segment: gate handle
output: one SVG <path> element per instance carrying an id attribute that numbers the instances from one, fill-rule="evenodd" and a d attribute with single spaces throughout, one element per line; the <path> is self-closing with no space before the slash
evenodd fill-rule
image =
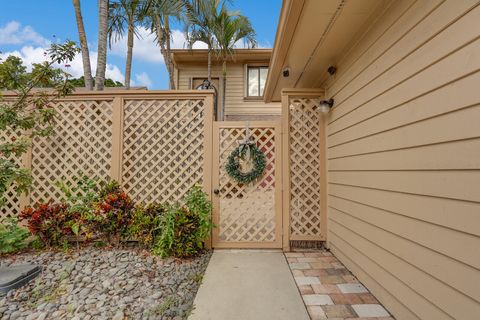
<path id="1" fill-rule="evenodd" d="M 215 195 L 219 195 L 220 191 L 219 189 L 214 189 L 213 192 Z"/>

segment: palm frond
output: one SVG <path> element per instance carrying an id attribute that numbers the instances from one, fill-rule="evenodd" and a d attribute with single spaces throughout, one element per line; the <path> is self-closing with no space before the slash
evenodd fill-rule
<path id="1" fill-rule="evenodd" d="M 108 30 L 107 28 L 109 44 L 110 48 L 113 43 L 118 41 L 124 36 L 130 22 L 134 25 L 134 34 L 137 38 L 141 38 L 138 28 L 142 24 L 145 17 L 144 13 L 144 9 L 151 0 L 112 0 L 109 2 L 108 23 Z"/>

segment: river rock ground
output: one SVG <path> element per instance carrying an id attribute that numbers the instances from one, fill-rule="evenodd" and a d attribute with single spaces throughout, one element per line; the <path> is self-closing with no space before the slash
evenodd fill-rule
<path id="1" fill-rule="evenodd" d="M 36 319 L 72 319 L 76 320 L 105 319 L 121 320 L 128 319 L 186 319 L 193 308 L 193 301 L 212 253 L 206 252 L 195 258 L 186 260 L 170 259 L 162 259 L 137 248 L 95 248 L 91 247 L 69 252 L 31 252 L 0 258 L 0 265 L 4 266 L 12 264 L 32 263 L 41 265 L 43 269 L 41 275 L 23 287 L 9 292 L 6 296 L 0 297 L 0 319 L 10 320 L 21 319 L 31 320 Z"/>

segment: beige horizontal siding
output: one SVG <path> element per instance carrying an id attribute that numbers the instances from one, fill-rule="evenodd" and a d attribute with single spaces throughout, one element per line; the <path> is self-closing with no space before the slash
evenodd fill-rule
<path id="1" fill-rule="evenodd" d="M 244 100 L 245 93 L 244 80 L 244 65 L 239 63 L 232 63 L 227 66 L 226 95 L 226 99 L 225 115 L 279 115 L 281 112 L 281 107 L 280 103 L 265 103 L 262 101 L 248 101 Z M 183 64 L 178 66 L 178 89 L 190 89 L 191 81 L 192 78 L 201 78 L 207 76 L 207 65 L 189 64 Z M 219 65 L 214 65 L 212 71 L 212 77 L 219 77 L 221 73 L 221 69 Z"/>
<path id="2" fill-rule="evenodd" d="M 327 128 L 328 188 L 328 242 L 333 251 L 372 291 L 398 319 L 475 319 L 480 313 L 480 187 L 480 8 L 477 1 L 412 0 L 395 2 L 338 62 L 338 73 L 324 83 L 328 97 L 335 98 L 335 105 L 329 115 Z"/>

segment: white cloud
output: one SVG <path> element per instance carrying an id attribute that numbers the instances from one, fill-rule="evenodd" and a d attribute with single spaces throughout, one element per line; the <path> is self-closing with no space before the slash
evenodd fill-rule
<path id="1" fill-rule="evenodd" d="M 0 53 L 0 58 L 4 60 L 10 55 L 13 55 L 21 58 L 28 71 L 32 70 L 32 64 L 45 61 L 49 58 L 44 54 L 48 48 L 40 47 L 25 46 L 18 50 Z M 71 62 L 64 64 L 57 64 L 56 67 L 64 70 L 76 78 L 83 76 L 83 66 L 81 54 L 77 54 Z M 106 77 L 124 83 L 124 75 L 116 65 L 111 64 L 107 64 L 106 71 Z M 97 60 L 97 52 L 90 51 L 90 59 L 92 70 L 92 75 L 95 76 Z"/>
<path id="2" fill-rule="evenodd" d="M 156 44 L 155 40 L 155 36 L 149 32 L 146 28 L 140 27 L 138 31 L 140 38 L 135 38 L 134 40 L 133 55 L 135 59 L 144 60 L 150 62 L 162 62 L 163 58 L 160 53 L 160 51 Z M 124 58 L 126 56 L 127 48 L 127 40 L 125 36 L 118 41 L 112 44 L 110 51 L 113 54 Z"/>
<path id="3" fill-rule="evenodd" d="M 45 38 L 39 34 L 30 26 L 26 26 L 22 28 L 20 23 L 16 21 L 9 21 L 4 27 L 0 27 L 0 44 L 7 45 L 7 44 L 12 45 L 31 44 L 43 46 L 49 46 L 50 41 Z"/>
<path id="4" fill-rule="evenodd" d="M 137 86 L 144 86 L 148 88 L 148 87 L 152 87 L 153 83 L 152 81 L 146 72 L 141 72 L 143 73 L 135 74 L 135 79 L 134 84 Z"/>
<path id="5" fill-rule="evenodd" d="M 263 43 L 259 42 L 259 44 L 258 42 L 256 48 L 263 49 L 272 49 L 273 47 L 269 42 Z"/>
<path id="6" fill-rule="evenodd" d="M 125 77 L 123 73 L 121 71 L 116 65 L 108 64 L 107 63 L 106 70 L 106 75 L 105 73 L 106 78 L 109 78 L 115 81 L 120 81 L 118 82 L 124 83 Z M 93 76 L 95 75 L 92 69 Z"/>
<path id="7" fill-rule="evenodd" d="M 158 63 L 163 63 L 164 59 L 156 42 L 155 35 L 151 34 L 149 30 L 141 26 L 138 30 L 139 38 L 135 38 L 134 42 L 133 53 L 133 58 L 149 62 Z M 175 49 L 183 49 L 187 48 L 187 42 L 183 32 L 175 28 L 172 32 L 172 38 L 171 47 Z M 125 36 L 112 44 L 110 51 L 113 54 L 118 56 L 125 57 L 127 52 L 127 40 Z M 194 45 L 194 49 L 206 49 L 207 45 L 203 43 L 199 42 Z"/>
<path id="8" fill-rule="evenodd" d="M 31 71 L 33 63 L 40 63 L 48 59 L 46 52 L 51 42 L 39 34 L 30 26 L 21 27 L 21 24 L 15 21 L 11 21 L 3 27 L 0 27 L 0 44 L 23 45 L 21 48 L 13 51 L 0 53 L 0 58 L 4 60 L 10 55 L 16 56 L 22 59 L 24 64 L 27 68 L 27 71 Z M 63 64 L 57 64 L 56 67 L 64 70 L 76 78 L 83 76 L 83 66 L 81 54 L 77 54 L 71 62 Z M 111 64 L 107 64 L 106 69 L 106 77 L 124 83 L 124 76 L 120 69 L 115 65 Z M 90 58 L 92 70 L 92 75 L 95 76 L 97 60 L 97 52 L 90 50 Z"/>
<path id="9" fill-rule="evenodd" d="M 154 34 L 151 34 L 149 30 L 141 26 L 138 30 L 139 37 L 134 39 L 133 56 L 135 60 L 145 61 L 155 63 L 164 63 L 164 59 L 156 42 Z M 184 49 L 188 48 L 187 41 L 185 37 L 184 32 L 178 29 L 172 29 L 172 35 L 171 48 L 176 49 Z M 127 49 L 127 42 L 126 35 L 113 44 L 110 50 L 112 54 L 122 57 L 126 57 Z M 208 48 L 207 44 L 200 42 L 194 44 L 193 49 L 206 49 Z M 239 40 L 235 45 L 235 48 L 246 48 L 245 44 L 243 40 Z M 272 45 L 259 43 L 256 48 L 271 48 Z"/>
<path id="10" fill-rule="evenodd" d="M 40 47 L 25 46 L 21 48 L 21 49 L 9 52 L 1 52 L 0 57 L 3 61 L 10 55 L 18 57 L 23 60 L 23 64 L 27 67 L 27 71 L 31 71 L 33 63 L 40 63 L 46 60 L 47 58 L 45 54 L 47 49 Z"/>
<path id="11" fill-rule="evenodd" d="M 184 49 L 188 48 L 187 41 L 184 34 L 181 30 L 176 29 L 172 31 L 172 48 L 179 49 Z M 206 49 L 208 48 L 207 44 L 206 44 L 202 42 L 196 42 L 193 47 L 193 49 Z"/>

